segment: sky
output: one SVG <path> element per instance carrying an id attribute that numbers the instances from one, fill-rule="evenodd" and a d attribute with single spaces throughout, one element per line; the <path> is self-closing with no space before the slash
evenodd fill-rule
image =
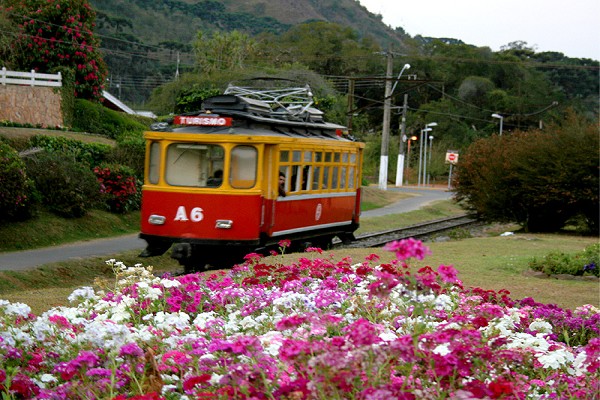
<path id="1" fill-rule="evenodd" d="M 381 14 L 385 23 L 393 28 L 402 27 L 406 33 L 413 37 L 417 35 L 459 39 L 468 44 L 490 47 L 494 52 L 513 41 L 524 41 L 537 52 L 550 51 L 557 51 L 574 58 L 589 58 L 600 61 L 600 0 L 439 0 L 359 0 L 361 4 L 374 14 Z"/>

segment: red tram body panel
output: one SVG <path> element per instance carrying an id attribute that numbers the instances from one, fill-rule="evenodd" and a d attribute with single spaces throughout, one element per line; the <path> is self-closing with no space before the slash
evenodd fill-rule
<path id="1" fill-rule="evenodd" d="M 141 236 L 149 244 L 141 256 L 161 255 L 171 247 L 171 256 L 179 260 L 187 271 L 201 269 L 207 264 L 215 266 L 241 261 L 242 256 L 250 252 L 276 248 L 279 241 L 286 238 L 296 244 L 327 246 L 335 236 L 350 241 L 359 224 L 360 206 L 360 188 L 363 144 L 343 136 L 344 126 L 323 122 L 320 111 L 310 107 L 312 102 L 298 101 L 298 93 L 306 89 L 298 88 L 275 92 L 277 97 L 234 87 L 229 93 L 203 100 L 202 111 L 189 115 L 176 117 L 171 125 L 163 123 L 146 133 L 146 159 L 144 183 L 142 190 Z M 290 105 L 284 99 L 293 99 Z"/>
<path id="2" fill-rule="evenodd" d="M 146 190 L 143 194 L 142 224 L 141 229 L 145 234 L 164 237 L 194 239 L 201 241 L 243 241 L 258 244 L 260 235 L 260 220 L 263 198 L 259 195 L 197 194 L 187 193 L 154 191 Z M 152 215 L 164 215 L 166 219 L 164 225 L 154 225 L 149 222 Z"/>

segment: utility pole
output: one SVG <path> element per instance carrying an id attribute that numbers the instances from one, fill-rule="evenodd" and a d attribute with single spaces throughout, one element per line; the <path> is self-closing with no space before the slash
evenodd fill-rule
<path id="1" fill-rule="evenodd" d="M 353 101 L 355 84 L 355 80 L 351 78 L 349 80 L 348 94 L 347 113 L 347 127 L 350 134 L 352 133 L 353 108 Z"/>
<path id="2" fill-rule="evenodd" d="M 381 146 L 379 182 L 379 189 L 383 190 L 387 190 L 388 156 L 390 123 L 391 103 L 392 69 L 393 71 L 393 59 L 391 51 L 386 52 L 387 60 L 384 105 L 383 124 Z"/>
<path id="3" fill-rule="evenodd" d="M 404 99 L 399 139 L 399 147 L 396 177 L 395 186 L 403 186 L 404 158 L 404 143 L 406 139 L 406 133 L 405 135 L 406 125 L 406 119 L 407 109 L 408 95 L 406 92 L 404 95 Z"/>

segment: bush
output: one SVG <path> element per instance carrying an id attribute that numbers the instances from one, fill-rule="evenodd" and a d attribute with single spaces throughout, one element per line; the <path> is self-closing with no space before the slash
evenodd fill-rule
<path id="1" fill-rule="evenodd" d="M 112 150 L 108 156 L 107 161 L 112 164 L 118 164 L 126 166 L 132 169 L 136 177 L 141 180 L 143 179 L 145 158 L 145 141 L 141 135 L 129 135 L 122 138 Z"/>
<path id="2" fill-rule="evenodd" d="M 562 126 L 554 125 L 542 130 L 515 133 L 483 139 L 473 143 L 462 157 L 454 175 L 454 185 L 458 200 L 465 200 L 466 208 L 475 211 L 485 220 L 503 222 L 517 222 L 530 232 L 553 232 L 562 229 L 568 221 L 578 216 L 583 216 L 591 232 L 598 233 L 600 206 L 598 188 L 600 183 L 598 174 L 599 142 L 597 127 L 570 112 Z"/>
<path id="3" fill-rule="evenodd" d="M 0 142 L 0 220 L 15 220 L 24 219 L 29 216 L 30 204 L 29 195 L 32 187 L 32 183 L 27 176 L 24 162 L 20 158 L 18 153 L 7 144 Z"/>
<path id="4" fill-rule="evenodd" d="M 549 275 L 558 274 L 569 274 L 578 276 L 585 275 L 592 275 L 600 277 L 600 244 L 596 244 L 586 248 L 584 251 L 574 254 L 567 254 L 560 252 L 552 252 L 540 260 L 536 258 L 529 262 L 529 267 L 534 270 L 543 272 Z"/>
<path id="5" fill-rule="evenodd" d="M 125 166 L 119 165 L 104 165 L 94 168 L 94 172 L 101 186 L 101 192 L 104 196 L 107 209 L 112 212 L 119 213 L 123 213 L 139 209 L 141 201 L 140 191 L 138 188 L 137 180 L 133 170 Z"/>
<path id="6" fill-rule="evenodd" d="M 147 124 L 140 122 L 143 118 L 138 116 L 130 117 L 126 114 L 108 109 L 100 104 L 85 100 L 78 99 L 75 103 L 73 128 L 78 131 L 100 134 L 113 139 L 117 139 L 123 135 L 129 133 L 140 133 L 148 129 L 152 119 L 146 118 Z"/>
<path id="7" fill-rule="evenodd" d="M 96 166 L 106 161 L 107 157 L 112 150 L 110 145 L 99 143 L 85 143 L 81 141 L 61 136 L 54 136 L 36 135 L 31 138 L 30 145 L 34 147 L 38 147 L 42 148 L 48 152 L 56 152 L 69 155 L 75 158 L 76 162 L 84 163 L 90 167 Z"/>
<path id="8" fill-rule="evenodd" d="M 87 212 L 98 204 L 100 197 L 100 186 L 94 174 L 86 165 L 79 162 L 70 154 L 58 152 L 42 152 L 31 157 L 26 160 L 27 172 L 32 178 L 35 184 L 35 188 L 43 204 L 52 212 L 60 216 L 71 218 L 84 216 Z"/>

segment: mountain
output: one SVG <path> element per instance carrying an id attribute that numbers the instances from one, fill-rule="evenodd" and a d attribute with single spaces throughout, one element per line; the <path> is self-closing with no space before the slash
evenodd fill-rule
<path id="1" fill-rule="evenodd" d="M 280 35 L 296 24 L 312 21 L 328 21 L 352 28 L 361 37 L 371 37 L 384 48 L 391 46 L 397 51 L 403 50 L 405 41 L 408 37 L 401 28 L 393 29 L 382 22 L 382 16 L 371 13 L 356 0 L 283 0 L 272 2 L 261 0 L 205 0 L 201 1 L 185 0 L 90 0 L 97 13 L 96 32 L 102 42 L 102 50 L 110 72 L 109 81 L 106 88 L 109 92 L 113 92 L 122 100 L 135 103 L 143 103 L 153 88 L 173 78 L 174 73 L 192 68 L 194 62 L 191 44 L 196 38 L 198 32 L 227 31 L 238 30 L 253 36 L 264 34 Z"/>

